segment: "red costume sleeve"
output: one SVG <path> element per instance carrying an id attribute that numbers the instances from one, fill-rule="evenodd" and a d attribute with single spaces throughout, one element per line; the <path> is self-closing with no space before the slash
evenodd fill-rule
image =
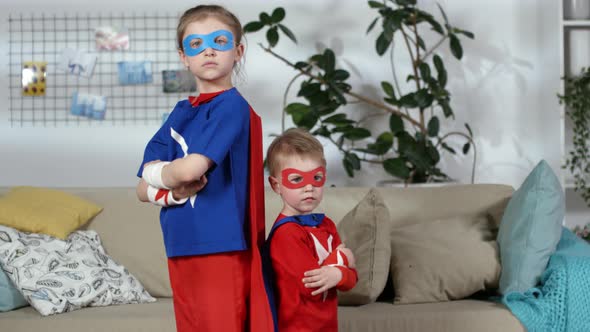
<path id="1" fill-rule="evenodd" d="M 342 274 L 342 278 L 336 286 L 337 289 L 343 291 L 347 291 L 353 288 L 356 284 L 358 280 L 358 277 L 356 269 L 348 267 L 348 261 L 347 257 L 336 249 L 342 242 L 340 238 L 335 225 L 332 220 L 325 216 L 324 222 L 328 227 L 328 224 L 334 237 L 333 245 L 334 249 L 321 265 L 323 266 L 328 265 L 332 265 L 341 270 Z M 342 265 L 337 265 L 339 260 L 338 255 L 342 261 Z"/>
<path id="2" fill-rule="evenodd" d="M 305 272 L 320 268 L 317 259 L 314 255 L 313 248 L 313 244 L 309 243 L 309 239 L 306 231 L 299 225 L 292 223 L 288 223 L 276 230 L 271 241 L 271 257 L 273 266 L 277 274 L 277 278 L 281 278 L 282 282 L 297 285 L 299 292 L 307 298 L 319 301 L 322 299 L 321 294 L 313 296 L 311 294 L 315 289 L 305 287 L 302 281 Z"/>

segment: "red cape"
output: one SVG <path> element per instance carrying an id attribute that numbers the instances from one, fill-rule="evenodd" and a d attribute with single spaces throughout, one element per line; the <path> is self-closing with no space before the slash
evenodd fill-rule
<path id="1" fill-rule="evenodd" d="M 251 332 L 274 332 L 274 325 L 263 277 L 260 250 L 265 240 L 264 180 L 263 158 L 262 147 L 262 128 L 261 119 L 250 107 L 250 133 L 249 156 L 249 175 L 248 184 L 249 188 L 248 221 L 245 227 L 246 237 L 249 241 L 251 252 L 251 271 L 248 321 L 247 330 Z M 189 101 L 193 106 L 197 106 L 202 103 L 206 102 L 224 91 L 220 91 L 212 93 L 202 93 L 197 97 L 190 96 Z"/>
<path id="2" fill-rule="evenodd" d="M 262 127 L 260 117 L 250 107 L 250 144 L 249 149 L 250 153 L 249 164 L 249 205 L 248 209 L 249 223 L 249 228 L 247 232 L 250 236 L 250 243 L 252 256 L 251 273 L 251 282 L 249 304 L 249 332 L 274 332 L 273 320 L 265 288 L 262 270 L 260 251 L 265 239 L 265 221 L 264 198 L 264 177 L 262 143 Z"/>

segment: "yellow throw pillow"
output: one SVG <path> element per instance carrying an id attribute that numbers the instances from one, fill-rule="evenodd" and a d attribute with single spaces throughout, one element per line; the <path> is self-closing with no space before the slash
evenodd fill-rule
<path id="1" fill-rule="evenodd" d="M 46 234 L 64 239 L 72 232 L 88 222 L 92 218 L 102 211 L 102 208 L 84 199 L 61 191 L 52 189 L 23 186 L 13 188 L 5 195 L 0 197 L 0 224 L 14 228 L 21 231 Z"/>

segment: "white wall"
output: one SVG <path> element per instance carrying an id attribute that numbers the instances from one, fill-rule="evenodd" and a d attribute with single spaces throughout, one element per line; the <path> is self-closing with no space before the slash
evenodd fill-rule
<path id="1" fill-rule="evenodd" d="M 479 153 L 477 165 L 476 182 L 501 183 L 519 186 L 527 174 L 540 159 L 546 159 L 556 172 L 560 172 L 559 114 L 556 94 L 559 88 L 558 2 L 550 0 L 497 1 L 441 0 L 451 22 L 475 33 L 477 39 L 464 41 L 464 61 L 460 63 L 452 59 L 446 47 L 443 55 L 446 59 L 453 104 L 457 121 L 452 125 L 460 130 L 467 121 L 474 130 Z M 10 127 L 8 120 L 7 89 L 7 14 L 27 13 L 33 10 L 49 13 L 76 12 L 80 13 L 133 11 L 150 13 L 158 9 L 174 13 L 194 5 L 195 1 L 169 0 L 165 2 L 153 0 L 118 1 L 112 0 L 93 1 L 81 0 L 70 6 L 69 1 L 2 0 L 0 6 L 0 187 L 24 184 L 47 186 L 134 186 L 137 180 L 134 175 L 139 164 L 145 143 L 157 128 L 153 126 L 79 127 Z M 236 13 L 243 23 L 256 19 L 261 10 L 269 11 L 276 6 L 284 6 L 287 10 L 286 23 L 301 41 L 297 47 L 284 39 L 277 51 L 295 62 L 316 50 L 315 41 L 331 46 L 341 55 L 343 68 L 352 69 L 346 64 L 351 62 L 361 75 L 353 74 L 355 90 L 370 90 L 391 76 L 387 60 L 377 58 L 374 51 L 374 36 L 365 37 L 365 29 L 375 16 L 363 0 L 249 1 L 228 0 L 220 2 Z M 270 134 L 279 132 L 283 92 L 293 72 L 277 60 L 265 54 L 256 44 L 261 40 L 249 35 L 246 67 L 247 83 L 238 87 L 262 117 L 264 122 L 265 148 L 271 142 Z M 330 174 L 329 183 L 339 185 L 372 185 L 388 177 L 381 169 L 365 167 L 366 172 L 350 180 L 342 169 L 340 156 L 331 145 L 326 144 Z M 444 169 L 452 176 L 463 182 L 469 181 L 471 162 L 470 156 L 466 158 L 445 158 Z M 435 1 L 424 1 L 423 6 L 433 12 L 437 12 Z M 77 140 L 83 134 L 86 140 Z"/>

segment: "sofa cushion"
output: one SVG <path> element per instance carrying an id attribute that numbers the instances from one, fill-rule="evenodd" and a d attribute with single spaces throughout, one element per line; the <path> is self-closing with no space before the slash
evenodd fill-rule
<path id="1" fill-rule="evenodd" d="M 104 211 L 95 218 L 88 224 L 88 228 L 97 231 L 100 235 L 107 253 L 123 265 L 141 281 L 149 293 L 156 297 L 172 297 L 172 291 L 170 286 L 167 262 L 159 219 L 160 207 L 150 203 L 143 203 L 138 200 L 134 188 L 81 188 L 74 190 L 76 194 L 97 203 L 105 207 Z"/>
<path id="2" fill-rule="evenodd" d="M 495 236 L 493 222 L 485 216 L 461 216 L 425 222 L 393 229 L 391 237 L 392 254 L 391 271 L 395 292 L 394 303 L 402 304 L 446 301 L 463 299 L 479 291 L 497 287 L 500 270 L 498 252 Z"/>
<path id="3" fill-rule="evenodd" d="M 501 202 L 509 198 L 514 190 L 511 186 L 492 184 L 481 184 L 467 185 L 459 184 L 457 185 L 448 185 L 437 187 L 423 187 L 419 186 L 404 188 L 377 188 L 390 212 L 392 227 L 396 227 L 458 216 L 484 214 Z"/>
<path id="4" fill-rule="evenodd" d="M 514 194 L 509 202 L 501 222 L 498 235 L 502 266 L 502 272 L 500 278 L 500 293 L 505 294 L 512 292 L 523 292 L 535 286 L 546 267 L 550 256 L 555 250 L 561 235 L 561 225 L 563 221 L 565 210 L 565 203 L 564 194 L 559 180 L 546 162 L 542 160 L 527 177 L 522 185 Z"/>
<path id="5" fill-rule="evenodd" d="M 12 310 L 28 305 L 27 301 L 24 298 L 18 289 L 14 285 L 12 281 L 8 277 L 0 266 L 0 312 L 3 312 Z M 2 235 L 0 233 L 0 238 Z"/>
<path id="6" fill-rule="evenodd" d="M 89 306 L 105 306 L 121 304 L 151 302 L 156 301 L 145 290 L 141 283 L 121 265 L 116 262 L 105 252 L 99 237 L 95 231 L 75 231 L 64 241 L 44 234 L 24 233 L 5 226 L 0 226 L 0 264 L 25 298 L 41 315 L 45 316 L 77 310 Z"/>
<path id="7" fill-rule="evenodd" d="M 171 298 L 158 298 L 157 302 L 152 303 L 102 307 L 90 307 L 60 315 L 56 315 L 44 317 L 39 315 L 32 307 L 28 307 L 0 314 L 2 331 L 28 331 L 61 332 L 71 331 L 96 332 L 176 332 L 175 317 Z"/>
<path id="8" fill-rule="evenodd" d="M 0 225 L 5 225 L 26 232 L 42 233 L 64 239 L 72 232 L 85 224 L 102 210 L 98 205 L 76 196 L 59 190 L 23 186 L 13 188 L 5 195 L 0 198 Z"/>
<path id="9" fill-rule="evenodd" d="M 340 305 L 360 305 L 374 302 L 384 289 L 388 275 L 391 250 L 390 241 L 390 230 L 389 213 L 379 193 L 375 190 L 370 190 L 364 198 L 342 219 L 338 225 L 339 234 L 343 242 L 355 254 L 356 268 L 359 278 L 355 287 L 347 292 L 339 292 L 338 301 Z"/>
<path id="10" fill-rule="evenodd" d="M 506 307 L 498 303 L 474 300 L 461 300 L 457 301 L 433 303 L 398 305 L 389 303 L 377 302 L 357 307 L 338 307 L 338 332 L 377 332 L 388 331 L 421 332 L 429 331 L 444 332 L 526 332 L 524 328 Z"/>

